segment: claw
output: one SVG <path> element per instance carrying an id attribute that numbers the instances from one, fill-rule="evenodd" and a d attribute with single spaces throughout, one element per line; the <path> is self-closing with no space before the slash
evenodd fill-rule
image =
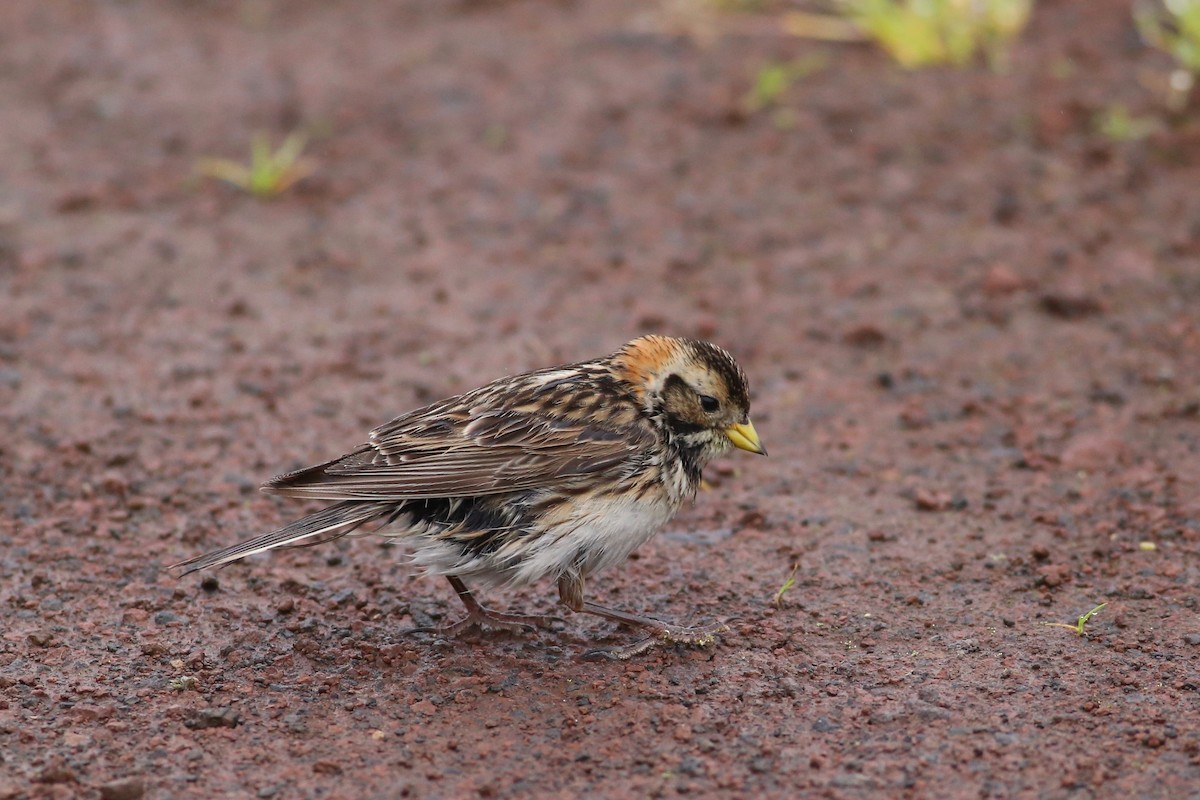
<path id="1" fill-rule="evenodd" d="M 592 661 L 599 661 L 603 660 L 614 661 L 624 661 L 641 654 L 647 652 L 662 643 L 663 639 L 654 637 L 650 637 L 625 646 L 609 648 L 594 648 L 583 653 L 579 656 L 579 660 Z"/>
<path id="2" fill-rule="evenodd" d="M 665 624 L 655 630 L 657 638 L 663 641 L 675 644 L 684 644 L 696 646 L 706 646 L 711 644 L 716 640 L 716 635 L 728 631 L 730 620 L 704 626 L 688 627 Z"/>
<path id="3" fill-rule="evenodd" d="M 596 661 L 604 660 L 615 661 L 624 661 L 648 651 L 661 644 L 677 644 L 698 647 L 710 646 L 715 642 L 717 634 L 727 631 L 731 620 L 700 627 L 687 627 L 658 623 L 653 627 L 654 635 L 625 646 L 606 648 L 596 648 L 586 651 L 579 656 L 579 660 Z"/>

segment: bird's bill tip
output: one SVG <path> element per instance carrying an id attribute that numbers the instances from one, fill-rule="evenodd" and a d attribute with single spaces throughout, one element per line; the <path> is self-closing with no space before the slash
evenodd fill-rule
<path id="1" fill-rule="evenodd" d="M 735 424 L 728 427 L 725 432 L 735 447 L 757 454 L 768 455 L 753 425 L 748 419 L 747 422 Z"/>

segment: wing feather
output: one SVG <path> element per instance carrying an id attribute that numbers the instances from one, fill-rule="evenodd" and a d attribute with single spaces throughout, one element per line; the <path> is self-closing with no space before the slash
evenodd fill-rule
<path id="1" fill-rule="evenodd" d="M 479 496 L 562 485 L 587 475 L 621 468 L 651 437 L 649 429 L 637 426 L 619 432 L 588 421 L 555 419 L 530 411 L 469 407 L 448 408 L 440 404 L 397 419 L 371 432 L 368 443 L 339 459 L 274 478 L 264 487 L 264 491 L 288 496 L 330 500 L 415 500 L 443 497 Z"/>

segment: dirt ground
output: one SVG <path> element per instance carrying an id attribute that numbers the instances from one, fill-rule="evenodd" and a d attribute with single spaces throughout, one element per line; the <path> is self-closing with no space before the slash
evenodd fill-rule
<path id="1" fill-rule="evenodd" d="M 1143 85 L 1170 63 L 1140 45 L 1124 0 L 1041 0 L 1007 75 L 982 70 L 902 72 L 872 47 L 798 41 L 757 17 L 698 18 L 681 2 L 513 0 L 316 3 L 279 0 L 78 3 L 5 0 L 0 18 L 0 798 L 696 796 L 1182 798 L 1200 790 L 1200 115 L 1126 143 L 1097 134 L 1094 117 L 1117 104 L 1152 114 L 1158 99 Z M 400 632 L 459 611 L 451 591 L 372 539 L 265 555 L 210 575 L 174 579 L 163 566 L 278 525 L 304 508 L 255 491 L 269 476 L 345 452 L 388 417 L 507 373 L 603 354 L 645 331 L 700 336 L 733 350 L 752 379 L 754 418 L 771 457 L 730 456 L 709 473 L 711 487 L 629 562 L 590 583 L 593 599 L 684 623 L 740 617 L 711 649 L 662 648 L 625 664 L 579 660 L 594 643 L 628 643 L 636 634 L 590 618 L 569 618 L 561 630 L 447 642 Z M 297 127 L 311 132 L 312 177 L 271 202 L 189 175 L 206 155 L 244 159 L 258 130 L 278 140 Z M 751 112 L 744 100 L 763 64 L 794 61 L 811 67 L 771 108 Z M 555 596 L 551 585 L 488 596 L 495 606 L 549 612 Z M 1082 637 L 1061 626 L 1102 603 Z"/>

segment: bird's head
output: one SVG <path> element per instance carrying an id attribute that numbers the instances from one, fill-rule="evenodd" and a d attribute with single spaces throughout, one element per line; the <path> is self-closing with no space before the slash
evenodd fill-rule
<path id="1" fill-rule="evenodd" d="M 727 351 L 708 342 L 660 336 L 645 336 L 627 343 L 613 358 L 618 377 L 630 386 L 647 412 L 660 421 L 677 445 L 710 458 L 735 447 L 762 455 L 766 452 L 749 418 L 749 401 L 747 381 L 744 373 Z"/>

